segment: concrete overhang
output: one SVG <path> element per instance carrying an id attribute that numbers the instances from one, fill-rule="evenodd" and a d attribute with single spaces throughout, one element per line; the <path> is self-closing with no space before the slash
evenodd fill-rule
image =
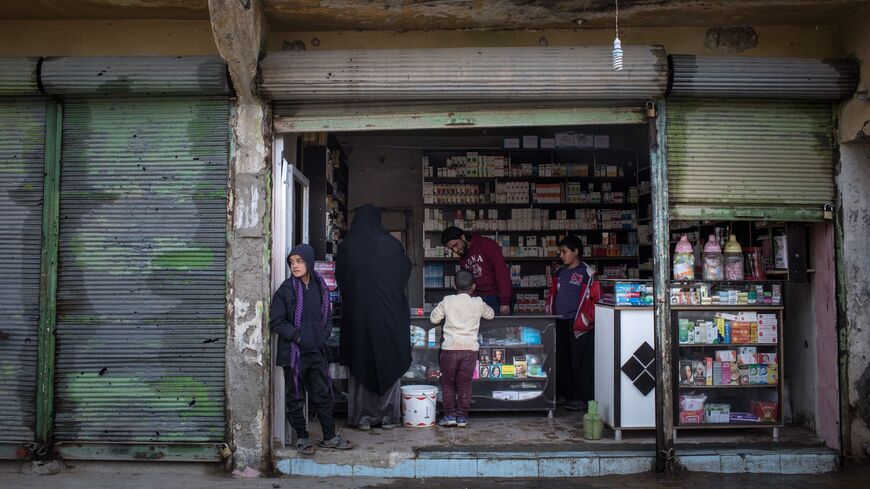
<path id="1" fill-rule="evenodd" d="M 419 30 L 485 29 L 490 30 L 531 29 L 576 29 L 578 19 L 583 19 L 582 28 L 612 27 L 614 19 L 614 0 L 276 0 L 263 0 L 271 31 Z M 870 2 L 861 0 L 621 0 L 620 5 L 620 25 L 628 27 L 755 25 L 833 25 L 839 23 Z M 208 0 L 31 0 L 0 3 L 0 19 L 9 20 L 208 20 Z"/>

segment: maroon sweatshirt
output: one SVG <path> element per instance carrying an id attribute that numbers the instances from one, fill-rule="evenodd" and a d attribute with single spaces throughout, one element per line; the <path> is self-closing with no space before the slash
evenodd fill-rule
<path id="1" fill-rule="evenodd" d="M 491 295 L 498 296 L 500 305 L 510 305 L 512 290 L 510 275 L 500 247 L 496 241 L 479 235 L 474 235 L 469 243 L 465 254 L 460 261 L 460 267 L 472 272 L 475 278 L 476 296 L 486 296 Z"/>

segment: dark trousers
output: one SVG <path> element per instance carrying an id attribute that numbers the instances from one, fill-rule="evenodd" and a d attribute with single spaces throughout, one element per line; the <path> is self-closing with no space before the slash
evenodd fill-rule
<path id="1" fill-rule="evenodd" d="M 440 357 L 442 402 L 446 416 L 468 417 L 471 401 L 471 384 L 477 360 L 477 352 L 468 350 L 441 350 Z"/>
<path id="2" fill-rule="evenodd" d="M 500 307 L 500 301 L 498 295 L 488 295 L 484 296 L 480 296 L 484 303 L 491 307 L 495 312 L 498 316 Z"/>
<path id="3" fill-rule="evenodd" d="M 328 365 L 323 355 L 318 352 L 301 353 L 300 364 L 300 392 L 296 392 L 292 368 L 284 366 L 285 382 L 285 400 L 288 420 L 296 433 L 297 439 L 308 438 L 309 434 L 306 429 L 306 419 L 304 414 L 305 400 L 304 393 L 308 393 L 310 404 L 314 409 L 320 422 L 324 440 L 329 440 L 335 436 L 335 429 L 333 415 L 333 403 L 328 376 Z"/>
<path id="4" fill-rule="evenodd" d="M 594 329 L 575 339 L 573 332 L 573 320 L 559 320 L 556 324 L 557 345 L 556 352 L 556 380 L 557 394 L 569 400 L 576 400 L 584 402 L 594 399 Z"/>

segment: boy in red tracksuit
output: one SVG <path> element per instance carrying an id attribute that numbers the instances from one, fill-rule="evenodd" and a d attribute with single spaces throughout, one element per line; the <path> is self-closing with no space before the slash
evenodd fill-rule
<path id="1" fill-rule="evenodd" d="M 583 411 L 589 401 L 594 399 L 594 327 L 595 303 L 600 299 L 600 285 L 594 277 L 595 273 L 594 269 L 580 260 L 580 253 L 583 245 L 577 236 L 569 235 L 560 242 L 560 258 L 563 264 L 554 274 L 549 296 L 549 311 L 560 318 L 556 323 L 557 346 L 556 353 L 556 371 L 557 395 L 566 401 L 566 409 Z"/>

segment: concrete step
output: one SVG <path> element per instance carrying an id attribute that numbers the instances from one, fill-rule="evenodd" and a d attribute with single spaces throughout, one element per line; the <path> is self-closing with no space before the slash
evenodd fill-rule
<path id="1" fill-rule="evenodd" d="M 623 451 L 614 450 L 592 451 L 446 451 L 418 452 L 397 452 L 387 453 L 375 463 L 370 457 L 359 457 L 359 464 L 349 451 L 341 463 L 320 462 L 310 458 L 288 457 L 279 459 L 276 465 L 277 472 L 287 475 L 323 477 L 343 477 L 424 478 L 442 477 L 529 478 L 590 477 L 644 473 L 654 470 L 654 454 L 649 450 Z M 716 473 L 755 473 L 818 474 L 836 470 L 840 461 L 836 452 L 819 449 L 755 450 L 723 449 L 692 449 L 680 451 L 677 461 L 685 470 Z"/>

